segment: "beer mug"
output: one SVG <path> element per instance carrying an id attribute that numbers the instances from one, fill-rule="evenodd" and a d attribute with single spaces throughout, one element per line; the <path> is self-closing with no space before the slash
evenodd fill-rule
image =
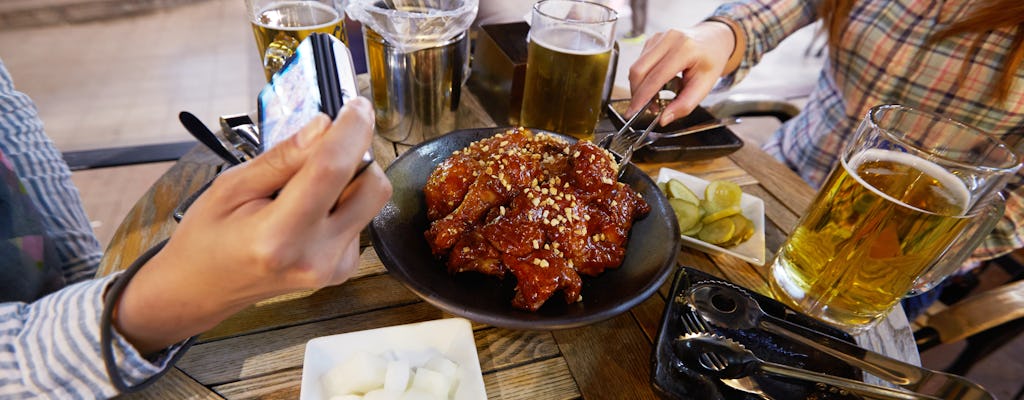
<path id="1" fill-rule="evenodd" d="M 320 32 L 330 34 L 347 44 L 347 39 L 344 26 L 345 16 L 344 0 L 246 0 L 247 10 L 266 78 L 269 82 L 272 75 L 279 70 L 293 53 L 298 44 L 313 32 Z"/>
<path id="2" fill-rule="evenodd" d="M 920 294 L 932 289 L 963 266 L 975 248 L 977 248 L 992 231 L 1005 214 L 1005 199 L 1002 193 L 996 192 L 989 195 L 983 208 L 974 215 L 963 233 L 952 243 L 943 256 L 939 257 L 927 271 L 917 278 L 908 295 L 912 296 Z"/>
<path id="3" fill-rule="evenodd" d="M 596 3 L 574 0 L 542 0 L 535 4 L 532 13 L 532 21 L 528 39 L 529 43 L 520 124 L 526 127 L 542 129 L 573 136 L 581 140 L 593 140 L 595 128 L 600 116 L 610 70 L 614 44 L 614 32 L 617 14 L 612 8 Z"/>
<path id="4" fill-rule="evenodd" d="M 814 317 L 852 333 L 859 333 L 871 327 L 891 310 L 953 245 L 966 235 L 971 235 L 970 226 L 980 218 L 978 213 L 991 213 L 992 198 L 1020 167 L 1020 162 L 1010 147 L 998 139 L 976 129 L 937 115 L 898 105 L 882 105 L 871 109 L 841 153 L 839 162 L 772 262 L 769 282 L 774 296 L 781 301 Z"/>

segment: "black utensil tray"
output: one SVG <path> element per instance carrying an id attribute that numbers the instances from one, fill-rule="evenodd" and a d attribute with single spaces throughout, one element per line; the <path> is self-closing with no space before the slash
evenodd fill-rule
<path id="1" fill-rule="evenodd" d="M 682 363 L 672 350 L 672 342 L 685 333 L 681 320 L 682 314 L 690 309 L 687 297 L 688 289 L 694 284 L 707 281 L 727 282 L 695 269 L 683 266 L 676 274 L 662 319 L 652 356 L 652 386 L 661 397 L 668 399 L 719 399 L 758 400 L 758 395 L 746 393 L 730 387 L 716 379 L 702 374 Z M 807 346 L 770 333 L 754 329 L 740 330 L 715 327 L 709 325 L 713 333 L 735 340 L 751 351 L 762 360 L 842 377 L 859 380 L 863 379 L 862 371 Z M 781 399 L 855 399 L 859 397 L 825 385 L 769 376 L 756 376 L 756 380 L 770 397 Z M 790 309 L 778 301 L 745 289 L 765 311 L 777 317 L 827 334 L 839 339 L 855 343 L 850 335 Z"/>

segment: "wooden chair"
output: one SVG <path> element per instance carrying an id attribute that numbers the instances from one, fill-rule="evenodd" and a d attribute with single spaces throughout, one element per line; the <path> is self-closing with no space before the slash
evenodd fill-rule
<path id="1" fill-rule="evenodd" d="M 968 297 L 934 314 L 927 316 L 922 327 L 915 331 L 915 338 L 920 351 L 924 351 L 941 344 L 966 340 L 967 346 L 944 371 L 964 376 L 975 364 L 1024 332 L 1024 280 L 1017 280 Z"/>
<path id="2" fill-rule="evenodd" d="M 62 152 L 64 160 L 72 171 L 148 163 L 168 161 L 175 161 L 196 145 L 196 141 L 186 141 L 145 145 L 103 148 L 75 151 Z"/>

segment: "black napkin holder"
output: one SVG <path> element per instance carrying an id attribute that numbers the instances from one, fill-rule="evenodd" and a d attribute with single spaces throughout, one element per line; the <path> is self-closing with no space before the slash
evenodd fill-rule
<path id="1" fill-rule="evenodd" d="M 480 26 L 476 41 L 472 65 L 472 73 L 467 83 L 470 89 L 488 100 L 481 104 L 495 122 L 501 125 L 505 123 L 517 125 L 522 104 L 526 73 L 527 55 L 527 37 L 530 27 L 526 22 L 511 23 L 486 25 Z"/>

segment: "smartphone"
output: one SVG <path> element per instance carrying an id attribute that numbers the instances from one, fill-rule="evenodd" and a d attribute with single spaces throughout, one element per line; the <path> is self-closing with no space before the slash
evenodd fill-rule
<path id="1" fill-rule="evenodd" d="M 294 53 L 280 70 L 273 75 L 270 82 L 260 92 L 258 98 L 258 115 L 260 152 L 266 151 L 293 135 L 319 113 L 325 113 L 333 120 L 345 102 L 358 95 L 355 70 L 348 48 L 341 41 L 329 34 L 313 33 L 299 44 Z"/>

